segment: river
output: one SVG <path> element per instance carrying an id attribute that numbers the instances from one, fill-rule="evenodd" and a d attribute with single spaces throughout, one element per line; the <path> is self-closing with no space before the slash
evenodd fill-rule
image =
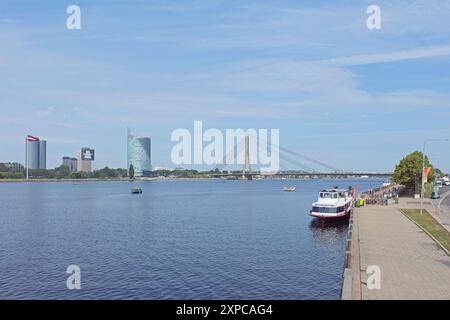
<path id="1" fill-rule="evenodd" d="M 337 186 L 345 188 L 352 184 L 362 191 L 381 185 L 383 181 L 375 179 L 339 180 L 261 180 L 247 181 L 185 180 L 134 182 L 60 182 L 0 183 L 0 299 L 338 299 L 341 285 L 347 224 L 321 225 L 307 214 L 320 189 Z M 78 265 L 81 270 L 81 290 L 68 290 L 66 285 L 68 265 Z M 283 185 L 295 185 L 297 192 L 283 192 Z M 140 187 L 144 192 L 139 195 L 131 195 L 131 187 Z"/>

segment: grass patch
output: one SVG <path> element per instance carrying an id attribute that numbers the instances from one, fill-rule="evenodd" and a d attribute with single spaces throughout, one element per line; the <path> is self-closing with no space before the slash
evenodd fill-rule
<path id="1" fill-rule="evenodd" d="M 423 215 L 420 215 L 420 209 L 402 209 L 401 211 L 428 232 L 435 238 L 439 241 L 441 245 L 450 251 L 450 233 L 438 222 L 425 210 L 423 210 Z"/>

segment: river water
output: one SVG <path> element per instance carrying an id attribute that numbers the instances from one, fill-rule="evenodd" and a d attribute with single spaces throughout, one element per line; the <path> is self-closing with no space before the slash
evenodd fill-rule
<path id="1" fill-rule="evenodd" d="M 183 180 L 136 182 L 84 182 L 0 183 L 0 299 L 338 299 L 341 285 L 347 224 L 322 225 L 307 214 L 320 189 L 337 186 L 344 188 L 355 186 L 361 191 L 380 186 L 383 181 L 375 179 L 341 180 L 313 180 L 205 181 Z M 78 265 L 81 271 L 81 290 L 68 290 L 66 285 L 68 265 Z M 142 187 L 142 195 L 130 195 L 131 187 Z M 282 192 L 285 185 L 296 185 L 297 192 Z"/>

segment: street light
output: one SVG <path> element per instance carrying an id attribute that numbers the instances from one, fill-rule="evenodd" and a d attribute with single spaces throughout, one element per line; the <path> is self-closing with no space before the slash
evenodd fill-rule
<path id="1" fill-rule="evenodd" d="M 429 142 L 448 141 L 448 139 L 428 139 L 424 140 L 422 153 L 423 155 L 422 167 L 422 171 L 421 176 L 422 174 L 421 193 L 421 202 L 420 213 L 422 216 L 423 212 L 423 208 L 424 190 L 424 179 L 425 161 L 425 153 L 426 143 Z"/>

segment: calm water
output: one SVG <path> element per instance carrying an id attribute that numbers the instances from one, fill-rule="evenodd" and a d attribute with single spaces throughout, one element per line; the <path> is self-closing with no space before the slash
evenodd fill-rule
<path id="1" fill-rule="evenodd" d="M 382 180 L 312 180 L 274 181 L 263 180 L 257 181 L 180 181 L 69 183 L 15 183 L 0 184 L 0 299 L 80 299 L 334 299 L 339 298 L 347 225 L 321 226 L 306 214 L 320 189 L 326 187 L 355 185 L 361 190 L 381 185 Z M 66 285 L 66 267 L 73 264 L 81 267 L 81 290 L 67 290 Z M 131 186 L 140 186 L 143 190 L 143 195 L 130 195 Z M 290 193 L 282 191 L 283 185 L 295 185 L 298 191 Z"/>

